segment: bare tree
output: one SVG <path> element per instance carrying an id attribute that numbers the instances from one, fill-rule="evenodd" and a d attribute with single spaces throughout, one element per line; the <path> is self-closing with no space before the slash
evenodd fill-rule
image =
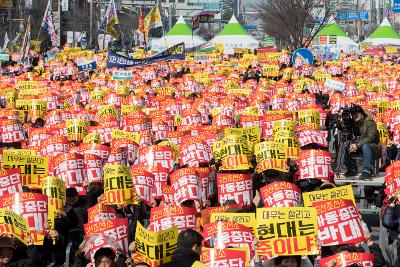
<path id="1" fill-rule="evenodd" d="M 257 10 L 259 10 L 259 17 L 261 21 L 261 26 L 265 34 L 273 36 L 282 47 L 292 49 L 309 46 L 317 34 L 327 23 L 336 10 L 336 4 L 330 4 L 328 0 L 260 0 L 256 5 Z"/>

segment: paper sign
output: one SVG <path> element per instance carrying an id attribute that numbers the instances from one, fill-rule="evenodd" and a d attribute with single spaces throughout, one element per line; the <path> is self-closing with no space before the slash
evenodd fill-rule
<path id="1" fill-rule="evenodd" d="M 21 171 L 18 167 L 14 169 L 10 169 L 6 170 L 0 169 L 0 197 L 4 195 L 13 194 L 13 193 L 22 192 L 22 185 L 21 181 L 22 179 L 21 175 Z M 3 152 L 3 158 L 4 156 L 4 150 Z"/>
<path id="2" fill-rule="evenodd" d="M 20 216 L 11 210 L 5 209 L 0 209 L 0 233 L 5 234 L 9 234 L 18 239 L 23 243 L 26 245 L 28 244 L 29 230 L 29 226 L 26 219 L 21 216 Z"/>
<path id="3" fill-rule="evenodd" d="M 202 248 L 202 253 L 200 257 L 201 262 L 205 264 L 206 266 L 210 267 L 227 266 L 244 267 L 248 266 L 248 255 L 249 253 L 247 248 L 227 248 L 223 249 L 207 248 Z"/>
<path id="4" fill-rule="evenodd" d="M 52 176 L 48 177 L 47 177 L 42 180 L 42 190 L 43 194 L 48 196 L 49 207 L 52 206 L 54 211 L 59 212 L 64 211 L 64 209 L 66 202 L 66 185 L 64 181 L 56 177 L 50 177 Z"/>
<path id="5" fill-rule="evenodd" d="M 326 79 L 324 85 L 326 87 L 332 90 L 340 91 L 343 92 L 345 88 L 345 83 L 330 79 Z"/>
<path id="6" fill-rule="evenodd" d="M 299 187 L 292 183 L 286 182 L 275 182 L 265 186 L 260 189 L 260 193 L 265 207 L 295 207 L 300 205 L 301 199 L 301 191 Z"/>
<path id="7" fill-rule="evenodd" d="M 312 255 L 318 253 L 315 242 L 318 233 L 317 216 L 315 208 L 294 207 L 286 208 L 281 207 L 279 208 L 258 208 L 256 213 L 257 223 L 257 227 L 256 234 L 260 243 L 256 251 L 261 255 L 271 258 L 272 256 L 297 255 Z"/>
<path id="8" fill-rule="evenodd" d="M 153 262 L 152 265 L 156 264 L 160 265 L 167 262 L 171 261 L 173 253 L 177 247 L 178 237 L 178 229 L 176 226 L 170 228 L 166 230 L 156 232 L 150 231 L 146 229 L 138 222 L 136 229 L 135 240 L 136 248 L 136 252 L 142 254 L 146 258 Z"/>
<path id="9" fill-rule="evenodd" d="M 345 186 L 337 187 L 335 188 L 309 192 L 303 192 L 302 194 L 303 196 L 304 206 L 309 207 L 311 207 L 313 202 L 327 200 L 341 199 L 345 199 L 352 200 L 354 204 L 356 204 L 352 187 L 352 185 L 347 185 Z"/>
<path id="10" fill-rule="evenodd" d="M 210 222 L 223 221 L 223 220 L 238 223 L 250 228 L 255 228 L 256 224 L 256 218 L 254 213 L 233 213 L 225 212 L 223 213 L 212 213 L 211 215 Z"/>
<path id="11" fill-rule="evenodd" d="M 321 267 L 330 267 L 332 263 L 335 263 L 334 267 L 344 267 L 356 265 L 362 267 L 373 267 L 374 265 L 374 255 L 369 253 L 344 252 L 328 257 L 320 259 L 320 263 Z"/>
<path id="12" fill-rule="evenodd" d="M 311 178 L 318 179 L 327 180 L 329 177 L 329 173 L 331 169 L 331 163 L 332 155 L 327 151 L 319 150 L 315 150 L 300 150 L 299 161 L 300 179 L 313 179 Z"/>
<path id="13" fill-rule="evenodd" d="M 165 206 L 163 207 L 157 207 L 151 209 L 150 218 L 150 223 L 149 230 L 157 232 L 168 229 L 173 226 L 177 226 L 179 231 L 187 229 L 194 229 L 196 225 L 196 208 L 191 208 L 176 206 Z"/>
<path id="14" fill-rule="evenodd" d="M 251 174 L 224 173 L 218 173 L 217 176 L 218 196 L 218 200 L 222 205 L 228 200 L 235 200 L 237 204 L 241 204 L 246 206 L 251 205 L 253 197 L 253 183 Z"/>
<path id="15" fill-rule="evenodd" d="M 132 204 L 136 202 L 136 194 L 132 179 L 129 170 L 127 166 L 121 165 L 109 165 L 104 167 L 104 203 L 109 205 L 116 204 Z"/>
<path id="16" fill-rule="evenodd" d="M 335 199 L 337 200 L 329 200 L 311 203 L 315 207 L 318 215 L 318 237 L 323 246 L 328 246 L 346 244 L 352 244 L 365 241 L 364 235 L 360 220 L 360 216 L 356 208 L 351 200 Z"/>

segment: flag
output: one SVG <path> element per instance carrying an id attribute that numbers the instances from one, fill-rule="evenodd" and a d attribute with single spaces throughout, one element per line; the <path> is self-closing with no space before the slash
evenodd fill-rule
<path id="1" fill-rule="evenodd" d="M 162 24 L 161 17 L 158 4 L 158 0 L 157 0 L 154 7 L 153 7 L 144 20 L 144 24 L 145 38 L 147 38 L 149 31 L 153 28 L 162 27 L 163 25 Z"/>
<path id="2" fill-rule="evenodd" d="M 31 25 L 30 16 L 28 19 L 28 23 L 24 36 L 23 43 L 21 48 L 20 57 L 20 63 L 21 61 L 24 65 L 25 66 L 29 65 L 29 55 L 31 36 Z"/>
<path id="3" fill-rule="evenodd" d="M 8 35 L 7 32 L 5 34 L 3 47 L 2 50 L 3 51 L 5 51 L 6 47 L 7 48 L 9 41 Z"/>
<path id="4" fill-rule="evenodd" d="M 41 25 L 41 28 L 49 35 L 53 46 L 60 46 L 60 41 L 58 35 L 55 30 L 55 28 L 53 24 L 52 13 L 51 1 L 49 0 L 47 6 L 46 11 L 45 11 Z"/>
<path id="5" fill-rule="evenodd" d="M 137 31 L 138 35 L 138 42 L 140 47 L 146 46 L 146 40 L 145 36 L 144 23 L 142 10 L 140 7 L 139 16 L 139 26 Z"/>
<path id="6" fill-rule="evenodd" d="M 114 0 L 110 0 L 107 9 L 105 16 L 102 21 L 99 28 L 99 32 L 102 33 L 109 33 L 114 39 L 118 39 L 118 35 L 116 31 L 115 30 L 114 25 L 119 24 Z"/>
<path id="7" fill-rule="evenodd" d="M 76 43 L 80 43 L 82 48 L 85 49 L 86 49 L 87 45 L 87 42 L 86 31 L 82 32 L 81 32 L 76 41 Z"/>

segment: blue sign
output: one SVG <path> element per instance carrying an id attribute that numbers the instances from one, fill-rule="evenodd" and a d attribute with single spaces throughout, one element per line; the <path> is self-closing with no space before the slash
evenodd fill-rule
<path id="1" fill-rule="evenodd" d="M 313 55 L 311 51 L 305 48 L 299 48 L 301 49 L 297 49 L 292 55 L 292 64 L 294 67 L 296 59 L 296 58 L 300 56 L 303 64 L 313 64 L 314 60 L 314 59 Z"/>
<path id="2" fill-rule="evenodd" d="M 352 21 L 368 21 L 369 19 L 369 12 L 367 11 L 339 11 L 336 18 L 337 20 Z"/>
<path id="3" fill-rule="evenodd" d="M 96 61 L 91 61 L 93 62 L 86 62 L 88 63 L 78 65 L 78 71 L 86 71 L 93 70 L 97 68 Z"/>
<path id="4" fill-rule="evenodd" d="M 400 13 L 400 0 L 393 0 L 393 12 L 396 13 Z"/>

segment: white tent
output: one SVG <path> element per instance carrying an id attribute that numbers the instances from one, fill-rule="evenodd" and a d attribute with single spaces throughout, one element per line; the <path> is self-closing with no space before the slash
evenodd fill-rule
<path id="1" fill-rule="evenodd" d="M 168 33 L 164 36 L 160 38 L 153 39 L 151 42 L 151 50 L 158 52 L 162 51 L 174 45 L 181 43 L 185 43 L 185 48 L 190 48 L 206 43 L 203 39 L 196 35 L 194 35 L 192 31 L 188 25 L 187 25 L 182 16 L 180 16 L 178 20 Z"/>
<path id="2" fill-rule="evenodd" d="M 222 43 L 224 47 L 224 53 L 229 54 L 234 54 L 234 48 L 254 49 L 259 47 L 259 42 L 248 34 L 237 20 L 235 16 L 233 15 L 229 22 L 219 34 L 210 41 L 215 44 L 218 43 Z"/>
<path id="3" fill-rule="evenodd" d="M 346 52 L 353 52 L 358 50 L 358 44 L 346 35 L 346 34 L 335 21 L 333 18 L 329 23 L 322 28 L 317 34 L 315 39 L 313 43 L 313 51 L 319 50 L 322 51 L 339 52 L 342 50 Z"/>
<path id="4" fill-rule="evenodd" d="M 362 42 L 370 43 L 373 45 L 400 45 L 400 36 L 395 30 L 392 26 L 387 18 L 385 18 L 377 29 L 367 38 Z"/>

